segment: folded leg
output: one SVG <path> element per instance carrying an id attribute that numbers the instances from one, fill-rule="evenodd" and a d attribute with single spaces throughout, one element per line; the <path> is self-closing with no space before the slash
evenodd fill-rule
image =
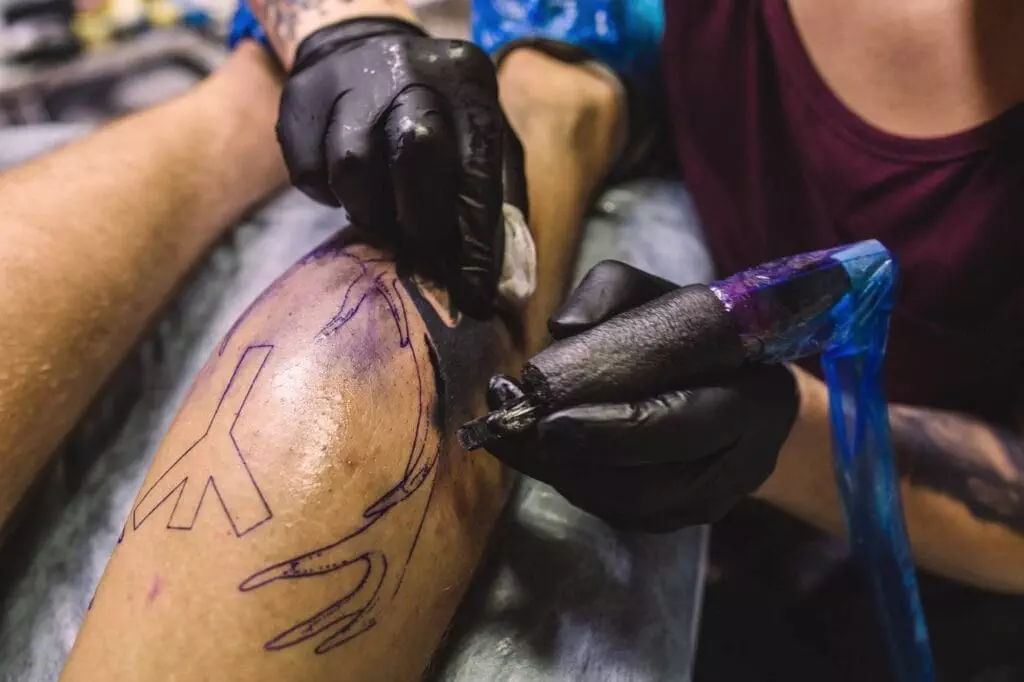
<path id="1" fill-rule="evenodd" d="M 508 493 L 508 476 L 490 456 L 462 451 L 454 435 L 459 424 L 483 411 L 483 389 L 493 372 L 517 372 L 524 357 L 545 339 L 545 321 L 562 294 L 582 213 L 605 165 L 597 153 L 615 116 L 594 116 L 597 105 L 585 117 L 569 107 L 526 122 L 509 115 L 524 141 L 531 184 L 531 223 L 539 249 L 540 289 L 522 320 L 473 321 L 452 309 L 445 292 L 401 269 L 384 252 L 360 242 L 354 231 L 340 234 L 295 265 L 257 299 L 200 371 L 145 480 L 64 673 L 64 679 L 181 679 L 412 680 L 422 675 L 469 581 Z M 503 94 L 510 97 L 529 82 L 521 73 L 517 82 L 503 78 Z M 595 79 L 594 93 L 607 85 Z M 583 140 L 588 152 L 575 153 Z"/>

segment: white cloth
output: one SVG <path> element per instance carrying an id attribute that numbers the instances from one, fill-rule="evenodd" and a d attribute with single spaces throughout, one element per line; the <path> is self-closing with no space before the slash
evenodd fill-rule
<path id="1" fill-rule="evenodd" d="M 519 208 L 508 203 L 503 203 L 503 222 L 505 238 L 505 244 L 502 267 L 498 287 L 498 298 L 515 310 L 523 310 L 536 290 L 537 282 L 537 259 L 534 241 L 523 214 Z"/>

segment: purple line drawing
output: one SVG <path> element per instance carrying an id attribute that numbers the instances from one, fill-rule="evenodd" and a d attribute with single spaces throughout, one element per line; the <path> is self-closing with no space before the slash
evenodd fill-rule
<path id="1" fill-rule="evenodd" d="M 415 370 L 417 415 L 411 435 L 407 461 L 402 478 L 364 510 L 361 522 L 343 534 L 337 541 L 276 563 L 256 572 L 240 583 L 239 590 L 246 593 L 283 581 L 306 580 L 329 576 L 344 586 L 352 585 L 324 608 L 274 636 L 263 645 L 267 651 L 281 650 L 316 638 L 315 654 L 323 654 L 369 631 L 377 625 L 381 612 L 397 595 L 426 519 L 436 480 L 435 472 L 442 441 L 432 448 L 427 447 L 430 421 L 422 368 L 410 336 L 408 315 L 398 279 L 387 263 L 377 259 L 365 259 L 344 249 L 333 254 L 350 259 L 362 269 L 347 289 L 337 312 L 320 331 L 317 338 L 322 339 L 339 332 L 370 301 L 376 299 L 386 306 L 398 333 L 398 352 L 409 353 Z M 408 550 L 402 553 L 401 564 L 392 568 L 387 555 L 379 549 L 382 539 L 378 533 L 386 530 L 392 543 L 396 529 L 379 523 L 392 511 L 425 487 L 423 508 L 409 538 Z"/>
<path id="2" fill-rule="evenodd" d="M 132 529 L 137 530 L 162 506 L 173 499 L 173 505 L 166 527 L 175 530 L 191 530 L 208 491 L 212 490 L 229 521 L 236 536 L 241 537 L 270 520 L 273 515 L 261 490 L 252 475 L 242 451 L 234 437 L 233 432 L 248 399 L 273 349 L 272 345 L 251 345 L 243 351 L 205 431 L 142 495 L 132 511 Z"/>

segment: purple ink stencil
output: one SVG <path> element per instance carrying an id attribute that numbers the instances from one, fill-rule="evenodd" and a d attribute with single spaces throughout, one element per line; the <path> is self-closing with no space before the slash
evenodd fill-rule
<path id="1" fill-rule="evenodd" d="M 236 536 L 241 537 L 270 520 L 273 515 L 234 437 L 233 431 L 243 412 L 246 403 L 273 349 L 272 345 L 253 345 L 243 352 L 220 398 L 206 430 L 142 495 L 132 511 L 133 530 L 137 530 L 162 506 L 173 498 L 174 502 L 166 525 L 168 529 L 191 530 L 208 491 L 212 490 L 229 521 Z"/>
<path id="2" fill-rule="evenodd" d="M 341 293 L 337 311 L 310 342 L 319 343 L 343 331 L 347 324 L 375 304 L 386 309 L 397 333 L 397 352 L 409 354 L 415 374 L 415 398 L 410 390 L 410 400 L 417 410 L 402 476 L 363 511 L 360 522 L 339 532 L 337 541 L 284 559 L 253 573 L 238 585 L 242 594 L 269 588 L 278 582 L 315 580 L 360 571 L 358 582 L 318 611 L 283 630 L 264 642 L 265 651 L 277 651 L 314 640 L 312 651 L 321 655 L 374 629 L 385 607 L 397 596 L 425 523 L 436 485 L 436 469 L 445 439 L 439 438 L 436 447 L 428 447 L 430 430 L 443 427 L 431 418 L 434 407 L 427 399 L 426 370 L 411 340 L 409 317 L 400 281 L 391 264 L 380 258 L 365 258 L 346 248 L 322 247 L 301 263 L 327 258 L 345 259 L 358 268 L 355 277 Z M 244 349 L 203 435 L 184 452 L 140 497 L 130 517 L 136 531 L 166 503 L 173 501 L 166 527 L 175 530 L 191 530 L 208 491 L 212 489 L 238 537 L 244 536 L 274 517 L 232 433 L 235 426 L 244 416 L 245 405 L 274 347 L 268 344 L 252 345 Z M 380 524 L 391 512 L 426 488 L 424 503 L 399 559 L 393 563 L 379 547 L 383 540 L 376 532 L 394 538 L 395 528 Z M 437 369 L 432 360 L 435 387 L 439 392 Z M 151 595 L 155 598 L 161 588 L 155 582 Z M 429 350 L 435 353 L 429 337 L 423 338 Z M 227 340 L 219 347 L 221 356 L 227 349 Z"/>
<path id="3" fill-rule="evenodd" d="M 152 604 L 162 591 L 162 584 L 159 575 L 154 575 L 154 577 L 146 597 L 146 605 Z"/>
<path id="4" fill-rule="evenodd" d="M 436 483 L 436 466 L 444 443 L 441 438 L 435 448 L 427 448 L 429 429 L 435 428 L 430 417 L 422 366 L 410 335 L 410 323 L 400 283 L 390 264 L 378 258 L 364 258 L 343 248 L 318 252 L 317 258 L 336 257 L 347 259 L 359 267 L 359 273 L 343 292 L 337 311 L 318 333 L 315 340 L 319 342 L 343 331 L 346 325 L 374 303 L 383 304 L 395 326 L 398 338 L 397 351 L 409 354 L 415 374 L 415 401 L 417 413 L 405 467 L 401 478 L 363 511 L 361 524 L 344 532 L 337 541 L 275 563 L 251 575 L 241 582 L 238 589 L 244 593 L 267 588 L 278 582 L 313 579 L 361 570 L 362 574 L 356 585 L 319 611 L 275 635 L 263 644 L 266 651 L 278 651 L 316 639 L 313 653 L 324 654 L 374 629 L 382 611 L 398 593 L 425 523 Z M 423 509 L 397 571 L 389 571 L 390 559 L 378 546 L 381 541 L 374 536 L 374 531 L 383 531 L 393 538 L 394 529 L 379 525 L 390 513 L 425 487 L 427 491 Z M 395 588 L 389 593 L 383 589 L 390 578 Z"/>

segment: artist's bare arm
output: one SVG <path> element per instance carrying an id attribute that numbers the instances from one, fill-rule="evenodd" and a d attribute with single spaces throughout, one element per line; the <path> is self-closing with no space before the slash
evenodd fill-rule
<path id="1" fill-rule="evenodd" d="M 889 410 L 908 530 L 918 565 L 946 576 L 990 589 L 1024 593 L 1024 440 L 1018 434 L 963 414 L 895 404 Z M 797 369 L 801 398 L 799 418 L 780 456 L 775 472 L 757 495 L 818 526 L 836 533 L 843 533 L 843 522 L 832 468 L 827 396 L 822 382 Z"/>
<path id="2" fill-rule="evenodd" d="M 418 23 L 417 18 L 404 0 L 251 0 L 252 10 L 259 20 L 286 70 L 291 68 L 298 47 L 302 40 L 319 29 L 344 20 L 359 17 L 396 17 L 412 23 Z"/>
<path id="3" fill-rule="evenodd" d="M 247 44 L 219 72 L 192 91 L 171 102 L 113 124 L 92 136 L 0 176 L 0 414 L 0 527 L 46 461 L 169 293 L 208 245 L 247 208 L 286 180 L 272 133 L 279 90 L 276 71 L 258 48 Z"/>
<path id="4" fill-rule="evenodd" d="M 159 450 L 127 520 L 124 535 L 109 564 L 64 673 L 65 680 L 331 680 L 400 682 L 419 679 L 457 606 L 506 497 L 508 481 L 497 461 L 483 453 L 469 454 L 459 448 L 454 430 L 466 419 L 481 414 L 487 378 L 496 371 L 519 371 L 523 357 L 540 345 L 547 316 L 560 298 L 585 205 L 605 160 L 575 153 L 577 144 L 612 137 L 594 117 L 566 116 L 550 106 L 528 107 L 532 72 L 515 70 L 503 78 L 503 93 L 526 108 L 505 107 L 526 148 L 527 177 L 543 179 L 530 184 L 531 224 L 539 250 L 539 290 L 522 320 L 477 322 L 451 312 L 444 293 L 398 270 L 387 254 L 365 244 L 353 233 L 342 234 L 297 264 L 258 299 L 205 364 Z M 614 90 L 595 79 L 595 89 L 614 98 Z M 506 68 L 531 56 L 512 55 Z"/>

